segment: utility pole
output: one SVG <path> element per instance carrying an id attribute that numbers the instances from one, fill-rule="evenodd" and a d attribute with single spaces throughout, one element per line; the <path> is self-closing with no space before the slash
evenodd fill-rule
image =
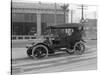
<path id="1" fill-rule="evenodd" d="M 81 7 L 82 11 L 81 21 L 82 20 L 84 20 L 84 15 L 83 4 Z"/>
<path id="2" fill-rule="evenodd" d="M 82 3 L 81 8 L 81 12 L 82 10 L 81 15 L 81 23 L 85 22 L 84 21 L 84 7 Z"/>
<path id="3" fill-rule="evenodd" d="M 84 9 L 87 9 L 83 7 L 87 7 L 82 4 L 81 6 L 82 7 L 78 9 L 81 9 L 81 18 L 80 22 L 83 23 L 84 23 Z"/>
<path id="4" fill-rule="evenodd" d="M 64 5 L 60 7 L 63 9 L 64 15 L 64 23 L 66 23 L 66 11 L 67 13 L 67 24 L 68 22 L 68 16 L 69 8 L 68 10 L 69 4 L 65 5 L 64 3 Z"/>
<path id="5" fill-rule="evenodd" d="M 73 10 L 71 10 L 71 23 L 73 23 Z"/>
<path id="6" fill-rule="evenodd" d="M 54 20 L 54 23 L 56 26 L 57 22 L 57 17 L 56 19 L 57 13 L 57 8 L 56 3 L 54 4 L 55 8 Z"/>

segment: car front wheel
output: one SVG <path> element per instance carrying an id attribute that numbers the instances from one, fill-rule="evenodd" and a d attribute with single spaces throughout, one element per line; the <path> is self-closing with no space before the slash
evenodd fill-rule
<path id="1" fill-rule="evenodd" d="M 40 45 L 35 45 L 37 46 L 33 47 L 32 52 L 32 57 L 36 59 L 44 58 L 48 56 L 48 48 L 44 45 L 38 44 Z"/>

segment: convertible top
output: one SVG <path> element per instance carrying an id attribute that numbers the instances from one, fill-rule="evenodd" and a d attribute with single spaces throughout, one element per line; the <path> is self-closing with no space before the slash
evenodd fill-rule
<path id="1" fill-rule="evenodd" d="M 61 24 L 48 26 L 47 28 L 52 29 L 63 29 L 68 28 L 79 27 L 83 27 L 85 25 L 81 23 L 68 23 L 66 24 Z"/>

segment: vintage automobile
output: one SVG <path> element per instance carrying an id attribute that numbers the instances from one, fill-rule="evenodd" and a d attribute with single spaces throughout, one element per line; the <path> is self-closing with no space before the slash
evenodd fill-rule
<path id="1" fill-rule="evenodd" d="M 27 50 L 27 55 L 30 57 L 38 59 L 46 57 L 50 54 L 55 54 L 56 51 L 64 51 L 70 54 L 76 54 L 80 55 L 84 53 L 85 49 L 85 44 L 84 44 L 85 42 L 82 37 L 83 37 L 84 29 L 84 24 L 78 23 L 68 23 L 66 24 L 62 24 L 58 25 L 48 26 L 47 28 L 50 32 L 48 34 L 49 36 L 44 37 L 37 39 L 30 45 L 28 45 L 26 46 Z"/>

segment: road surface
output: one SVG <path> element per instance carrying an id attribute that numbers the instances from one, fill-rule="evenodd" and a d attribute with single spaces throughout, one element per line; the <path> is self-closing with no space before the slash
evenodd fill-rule
<path id="1" fill-rule="evenodd" d="M 97 68 L 97 44 L 96 40 L 87 40 L 86 46 L 86 50 L 84 54 L 82 55 L 70 55 L 65 52 L 61 52 L 57 53 L 54 55 L 49 55 L 49 57 L 47 58 L 37 60 L 35 59 L 28 58 L 26 54 L 26 48 L 25 48 L 23 44 L 21 48 L 21 45 L 18 44 L 14 44 L 14 46 L 12 48 L 12 73 L 13 75 L 18 74 L 26 74 L 41 73 L 59 72 L 75 71 L 91 70 L 96 70 Z M 19 47 L 17 46 L 19 45 Z"/>

